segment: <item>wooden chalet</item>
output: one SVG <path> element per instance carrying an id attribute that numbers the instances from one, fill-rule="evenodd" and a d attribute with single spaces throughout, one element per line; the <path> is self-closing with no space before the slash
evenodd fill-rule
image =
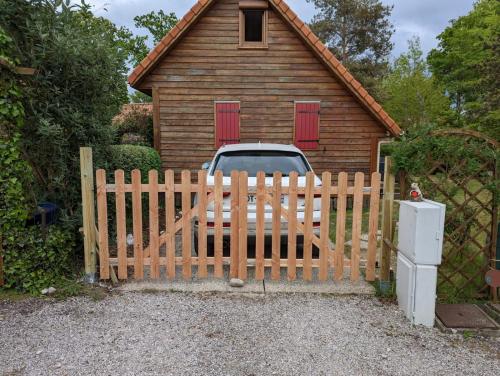
<path id="1" fill-rule="evenodd" d="M 400 128 L 313 33 L 282 0 L 200 0 L 191 9 L 134 70 L 128 78 L 131 87 L 153 96 L 154 133 L 155 147 L 160 153 L 164 168 L 198 170 L 204 161 L 210 160 L 220 145 L 241 142 L 264 142 L 294 144 L 303 150 L 317 173 L 327 170 L 335 173 L 340 171 L 369 173 L 377 169 L 379 142 L 400 134 Z"/>

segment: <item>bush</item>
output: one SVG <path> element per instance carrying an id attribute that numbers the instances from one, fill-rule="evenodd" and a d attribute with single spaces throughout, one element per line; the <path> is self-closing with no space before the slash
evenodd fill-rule
<path id="1" fill-rule="evenodd" d="M 79 146 L 91 146 L 95 149 L 94 160 L 106 160 L 98 151 L 104 151 L 108 145 L 116 144 L 116 135 L 111 124 L 112 119 L 119 111 L 122 104 L 128 101 L 126 82 L 128 52 L 124 50 L 120 30 L 108 20 L 93 15 L 89 5 L 57 0 L 0 0 L 0 23 L 13 42 L 12 56 L 18 60 L 20 65 L 36 69 L 36 75 L 22 77 L 23 100 L 25 119 L 20 139 L 23 156 L 31 166 L 35 183 L 31 185 L 32 195 L 39 201 L 50 201 L 58 204 L 62 212 L 62 217 L 73 223 L 75 231 L 81 223 L 80 213 L 81 201 L 79 159 Z"/>
<path id="2" fill-rule="evenodd" d="M 4 249 L 4 267 L 5 287 L 38 295 L 42 289 L 59 283 L 70 271 L 69 267 L 71 259 L 69 250 L 74 249 L 74 240 L 72 232 L 60 226 L 51 226 L 44 230 L 37 226 L 33 226 L 18 231 L 11 237 L 4 239 L 3 243 Z"/>
<path id="3" fill-rule="evenodd" d="M 110 173 L 114 170 L 121 169 L 125 171 L 127 182 L 130 182 L 130 172 L 134 169 L 138 169 L 141 171 L 142 181 L 147 183 L 148 173 L 149 170 L 155 170 L 159 171 L 161 168 L 161 160 L 157 151 L 151 147 L 136 145 L 115 145 L 110 147 L 110 154 L 111 160 L 109 161 L 110 169 Z"/>
<path id="4" fill-rule="evenodd" d="M 144 103 L 134 103 L 130 104 L 125 104 L 122 108 L 121 113 L 116 116 L 113 120 L 113 125 L 115 128 L 121 143 L 124 144 L 140 144 L 148 146 L 153 146 L 153 130 L 152 105 Z"/>

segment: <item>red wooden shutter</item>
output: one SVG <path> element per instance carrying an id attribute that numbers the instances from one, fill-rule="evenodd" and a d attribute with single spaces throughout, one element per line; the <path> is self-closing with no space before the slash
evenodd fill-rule
<path id="1" fill-rule="evenodd" d="M 216 105 L 216 127 L 215 131 L 216 137 L 216 147 L 218 148 L 223 145 L 239 143 L 240 141 L 240 126 L 239 122 L 240 108 L 239 103 L 218 102 Z"/>
<path id="2" fill-rule="evenodd" d="M 297 102 L 295 105 L 295 145 L 302 150 L 309 150 L 318 149 L 319 145 L 319 125 L 320 103 L 303 103 Z"/>

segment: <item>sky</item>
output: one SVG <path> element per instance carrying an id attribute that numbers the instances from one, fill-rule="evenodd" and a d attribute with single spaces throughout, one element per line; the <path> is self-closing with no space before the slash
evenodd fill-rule
<path id="1" fill-rule="evenodd" d="M 468 13 L 472 8 L 474 0 L 382 0 L 382 4 L 395 5 L 391 17 L 395 30 L 392 40 L 395 46 L 391 57 L 396 57 L 407 50 L 407 40 L 414 36 L 419 36 L 425 55 L 437 45 L 436 36 L 448 25 L 450 21 Z M 119 26 L 125 26 L 138 34 L 144 34 L 139 30 L 135 29 L 133 21 L 134 16 L 162 9 L 166 12 L 175 12 L 180 19 L 197 0 L 87 0 L 86 2 L 92 5 L 95 14 L 106 17 Z M 287 0 L 287 4 L 295 11 L 304 22 L 309 22 L 316 12 L 313 4 L 302 0 Z"/>

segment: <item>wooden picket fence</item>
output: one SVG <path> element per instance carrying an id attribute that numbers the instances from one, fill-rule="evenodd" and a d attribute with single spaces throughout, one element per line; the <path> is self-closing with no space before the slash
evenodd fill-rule
<path id="1" fill-rule="evenodd" d="M 125 280 L 132 277 L 139 280 L 145 278 L 157 279 L 164 274 L 168 279 L 176 278 L 176 266 L 180 266 L 182 277 L 187 280 L 192 279 L 194 269 L 198 278 L 207 278 L 211 269 L 215 278 L 224 278 L 224 265 L 229 265 L 229 276 L 247 280 L 249 268 L 254 268 L 254 279 L 259 280 L 265 279 L 265 268 L 271 268 L 270 275 L 271 280 L 280 279 L 282 267 L 287 269 L 287 279 L 292 280 L 297 278 L 297 269 L 302 268 L 302 280 L 311 281 L 315 274 L 320 282 L 332 278 L 340 281 L 347 273 L 353 282 L 360 278 L 360 272 L 364 267 L 366 280 L 374 280 L 379 209 L 380 175 L 375 172 L 371 177 L 371 187 L 364 187 L 364 176 L 362 172 L 355 173 L 354 186 L 348 186 L 347 174 L 343 172 L 338 175 L 338 186 L 331 186 L 331 173 L 323 173 L 321 187 L 314 187 L 314 173 L 307 173 L 305 188 L 297 186 L 297 174 L 291 173 L 288 187 L 281 187 L 281 173 L 274 173 L 273 186 L 266 186 L 264 173 L 258 173 L 256 188 L 248 188 L 247 173 L 234 171 L 231 175 L 231 185 L 224 186 L 221 171 L 216 172 L 214 186 L 206 185 L 206 171 L 198 171 L 196 184 L 192 184 L 190 171 L 183 171 L 180 185 L 174 182 L 174 171 L 166 170 L 164 183 L 158 183 L 158 171 L 149 171 L 147 184 L 142 184 L 140 170 L 131 171 L 131 184 L 126 184 L 123 170 L 114 171 L 114 183 L 106 182 L 106 171 L 98 170 L 96 174 L 98 227 L 95 231 L 98 247 L 100 279 L 113 277 L 115 265 L 118 279 Z M 256 194 L 256 233 L 255 258 L 249 258 L 247 252 L 247 198 L 249 193 Z M 363 197 L 368 195 L 370 199 L 367 260 L 360 260 L 362 208 Z M 230 233 L 230 257 L 223 257 L 223 228 L 228 225 L 223 223 L 223 197 L 226 192 L 230 194 L 231 200 Z M 352 233 L 352 245 L 350 259 L 346 258 L 344 254 L 346 215 L 346 201 L 349 196 L 353 196 Z M 116 255 L 112 255 L 108 233 L 108 199 L 110 195 L 114 196 L 116 211 Z M 264 209 L 266 204 L 272 206 L 272 258 L 265 258 Z M 213 202 L 214 212 L 214 257 L 207 257 L 207 206 Z M 126 196 L 132 197 L 132 215 L 133 253 L 127 246 Z M 319 237 L 313 231 L 313 201 L 315 196 L 321 195 L 321 220 Z M 335 246 L 330 240 L 330 202 L 334 196 L 337 200 Z M 280 258 L 281 225 L 283 219 L 288 225 L 287 259 Z M 144 245 L 143 194 L 147 194 L 149 205 L 148 242 Z M 198 255 L 192 252 L 192 225 L 195 218 L 198 224 Z M 305 202 L 303 222 L 297 220 L 297 195 L 303 195 Z M 297 258 L 297 235 L 304 235 L 303 258 Z M 176 215 L 175 200 L 176 192 L 182 196 L 182 211 Z M 165 214 L 163 229 L 160 228 L 159 206 Z M 319 247 L 319 258 L 312 258 L 312 245 Z M 286 207 L 281 204 L 281 194 L 288 194 L 288 203 Z M 198 194 L 196 205 L 192 204 L 192 194 Z M 182 244 L 176 253 L 176 243 L 179 239 Z M 318 272 L 313 273 L 313 268 L 319 268 Z"/>

